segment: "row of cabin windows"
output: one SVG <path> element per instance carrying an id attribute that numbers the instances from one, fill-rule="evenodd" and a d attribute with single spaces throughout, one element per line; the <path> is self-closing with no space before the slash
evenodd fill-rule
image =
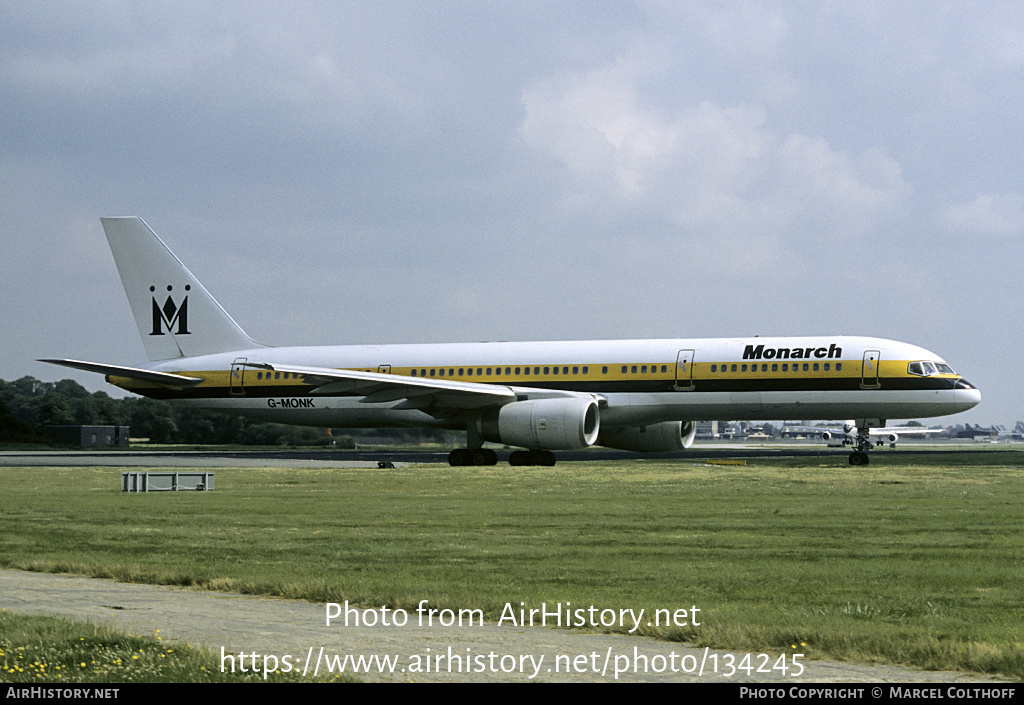
<path id="1" fill-rule="evenodd" d="M 258 380 L 267 379 L 290 379 L 290 373 L 286 372 L 283 373 L 279 372 L 265 372 L 267 373 L 262 372 L 257 372 L 256 376 Z M 298 374 L 291 375 L 295 379 L 299 378 Z"/>
<path id="2" fill-rule="evenodd" d="M 503 371 L 501 367 L 476 368 L 451 368 L 411 369 L 411 376 L 429 377 L 482 376 L 502 375 Z M 561 367 L 553 366 L 537 366 L 533 367 L 504 367 L 504 376 L 519 375 L 527 376 L 534 375 L 566 375 L 570 374 L 577 375 L 581 373 L 585 375 L 589 373 L 589 366 L 565 366 Z M 602 368 L 603 373 L 607 373 L 608 368 L 606 366 Z"/>
<path id="3" fill-rule="evenodd" d="M 638 365 L 632 365 L 629 369 L 630 372 L 634 374 L 640 373 L 641 374 L 648 374 L 648 366 L 646 365 L 636 366 Z M 650 373 L 654 374 L 658 372 L 658 365 L 650 365 Z M 624 364 L 621 368 L 621 374 L 627 374 L 627 366 Z M 668 369 L 666 365 L 661 365 L 660 370 L 662 373 L 666 373 Z"/>
<path id="4" fill-rule="evenodd" d="M 455 368 L 438 368 L 411 370 L 411 376 L 429 377 L 482 376 L 502 375 L 509 376 L 514 375 L 518 376 L 561 375 L 574 375 L 589 375 L 589 366 L 546 366 L 522 367 Z M 621 365 L 621 374 L 655 374 L 659 372 L 659 365 L 643 365 Z M 668 373 L 668 365 L 664 364 L 660 366 L 660 373 Z M 609 374 L 609 366 L 601 366 L 601 374 Z"/>
<path id="5" fill-rule="evenodd" d="M 411 376 L 429 377 L 482 376 L 502 375 L 502 367 L 448 368 L 414 369 L 410 371 Z M 570 375 L 570 369 L 572 375 L 589 374 L 589 366 L 557 366 L 513 367 L 504 367 L 504 375 L 509 376 L 514 375 Z M 623 364 L 621 370 L 624 375 L 629 371 L 635 373 L 648 374 L 648 368 L 652 374 L 658 372 L 658 365 L 627 366 Z M 283 380 L 289 379 L 290 373 L 286 372 L 260 372 L 256 374 L 258 380 L 268 379 Z M 660 371 L 665 374 L 668 370 L 667 365 L 660 365 Z M 602 374 L 608 374 L 609 366 L 602 366 L 601 370 Z M 299 379 L 299 374 L 292 374 L 292 378 Z"/>
<path id="6" fill-rule="evenodd" d="M 411 376 L 429 377 L 482 376 L 502 375 L 502 367 L 450 368 L 411 369 Z M 589 375 L 589 366 L 537 366 L 533 367 L 504 367 L 504 376 L 559 375 L 577 374 Z M 668 373 L 668 365 L 621 365 L 621 374 L 647 374 Z M 711 373 L 748 372 L 748 364 L 711 364 Z M 792 363 L 790 371 L 790 363 L 770 363 L 771 372 L 784 372 L 801 370 L 801 363 Z M 287 372 L 260 372 L 256 375 L 258 380 L 282 379 L 287 380 L 291 374 Z M 831 371 L 831 363 L 802 363 L 802 371 Z M 769 371 L 769 363 L 761 363 L 760 371 L 765 372 Z M 749 372 L 758 372 L 758 364 L 750 364 Z M 836 362 L 835 371 L 842 371 L 842 362 Z M 609 366 L 602 366 L 601 370 L 602 374 L 608 374 Z M 300 375 L 293 373 L 292 378 L 298 379 Z"/>
<path id="7" fill-rule="evenodd" d="M 748 365 L 744 364 L 739 365 L 734 363 L 730 365 L 725 364 L 719 365 L 711 364 L 711 373 L 722 372 L 720 373 L 733 372 L 748 372 Z M 771 372 L 776 372 L 780 371 L 780 365 L 782 372 L 796 371 L 801 371 L 801 363 L 772 363 L 770 366 Z M 817 372 L 821 369 L 826 372 L 831 371 L 831 363 L 805 363 L 802 363 L 802 371 L 806 372 L 811 371 Z M 760 371 L 765 372 L 769 371 L 769 364 L 763 362 L 760 366 Z M 750 372 L 758 372 L 758 364 L 751 364 L 749 367 Z M 838 361 L 835 365 L 835 371 L 842 371 L 842 363 Z"/>

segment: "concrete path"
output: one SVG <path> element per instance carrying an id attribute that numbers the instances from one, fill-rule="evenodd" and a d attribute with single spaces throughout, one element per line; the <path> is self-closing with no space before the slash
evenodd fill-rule
<path id="1" fill-rule="evenodd" d="M 325 605 L 298 601 L 116 582 L 65 575 L 0 570 L 0 607 L 16 613 L 55 614 L 105 624 L 133 634 L 152 635 L 207 647 L 234 659 L 221 659 L 225 666 L 263 667 L 265 657 L 276 657 L 279 667 L 287 662 L 300 671 L 308 664 L 311 673 L 318 662 L 321 676 L 335 659 L 361 656 L 373 659 L 369 668 L 354 669 L 349 660 L 346 671 L 358 670 L 364 680 L 390 682 L 696 682 L 758 682 L 784 686 L 814 683 L 992 683 L 1000 680 L 957 673 L 923 671 L 902 667 L 859 665 L 828 661 L 801 660 L 805 672 L 795 678 L 791 664 L 786 675 L 774 669 L 782 653 L 754 654 L 746 663 L 767 668 L 768 673 L 749 673 L 742 665 L 745 653 L 702 649 L 641 637 L 581 633 L 564 629 L 488 625 L 455 627 L 418 626 L 416 612 L 410 612 L 406 626 L 345 626 L 340 618 L 327 627 Z"/>

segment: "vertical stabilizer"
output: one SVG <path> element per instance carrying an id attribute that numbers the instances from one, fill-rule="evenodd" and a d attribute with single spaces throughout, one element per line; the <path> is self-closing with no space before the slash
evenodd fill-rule
<path id="1" fill-rule="evenodd" d="M 141 218 L 135 217 L 100 218 L 148 357 L 152 361 L 157 361 L 263 347 L 247 336 L 244 332 Z"/>

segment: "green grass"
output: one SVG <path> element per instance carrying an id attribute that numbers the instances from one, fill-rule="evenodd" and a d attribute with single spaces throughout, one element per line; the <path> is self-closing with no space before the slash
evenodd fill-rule
<path id="1" fill-rule="evenodd" d="M 286 672 L 253 673 L 250 666 L 248 673 L 222 671 L 219 656 L 209 650 L 186 645 L 165 643 L 158 633 L 143 636 L 123 633 L 97 625 L 50 616 L 31 616 L 11 614 L 5 610 L 0 613 L 0 683 L 120 683 L 143 682 L 184 683 L 291 682 L 323 682 L 328 679 L 302 677 L 291 668 Z M 351 681 L 351 678 L 338 678 L 337 681 Z"/>
<path id="2" fill-rule="evenodd" d="M 843 459 L 751 461 L 744 468 L 675 461 L 563 463 L 554 468 L 457 468 L 426 466 L 395 469 L 216 469 L 216 492 L 136 495 L 120 493 L 120 468 L 9 468 L 0 470 L 2 566 L 32 570 L 69 572 L 128 581 L 181 585 L 412 610 L 425 598 L 434 607 L 481 608 L 494 622 L 506 604 L 540 607 L 540 602 L 646 610 L 700 607 L 700 626 L 640 629 L 651 636 L 735 650 L 776 651 L 802 643 L 808 656 L 1024 676 L 1024 453 L 1007 451 L 941 456 L 942 466 L 924 454 L 877 453 L 868 467 L 851 471 Z"/>

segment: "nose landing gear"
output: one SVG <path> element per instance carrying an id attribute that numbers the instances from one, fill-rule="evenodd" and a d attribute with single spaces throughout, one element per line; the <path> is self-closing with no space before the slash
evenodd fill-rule
<path id="1" fill-rule="evenodd" d="M 861 466 L 868 465 L 870 461 L 869 457 L 867 453 L 872 447 L 870 432 L 871 426 L 884 426 L 885 421 L 880 419 L 862 419 L 857 421 L 857 432 L 854 451 L 849 455 L 849 464 L 852 466 Z"/>

